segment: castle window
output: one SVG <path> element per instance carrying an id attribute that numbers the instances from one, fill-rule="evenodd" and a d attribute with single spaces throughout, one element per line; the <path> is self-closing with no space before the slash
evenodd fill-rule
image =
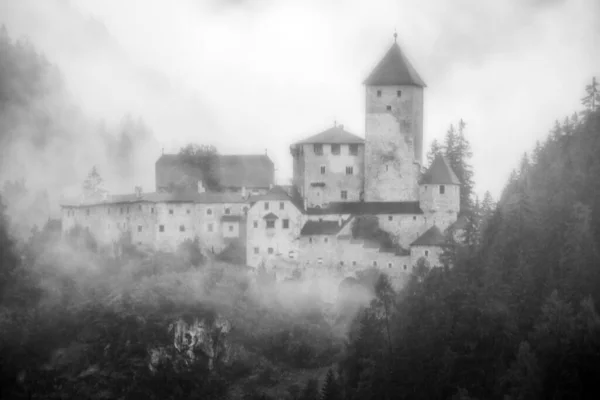
<path id="1" fill-rule="evenodd" d="M 389 215 L 391 216 L 388 216 L 388 221 L 392 221 L 393 220 L 393 216 Z"/>
<path id="2" fill-rule="evenodd" d="M 267 220 L 266 223 L 266 227 L 269 229 L 275 228 L 275 220 Z"/>
<path id="3" fill-rule="evenodd" d="M 346 169 L 346 175 L 352 175 L 353 173 L 353 167 L 351 166 L 347 166 Z"/>
<path id="4" fill-rule="evenodd" d="M 143 226 L 139 225 L 138 225 L 137 229 L 138 227 L 138 232 L 142 232 L 142 227 Z"/>
<path id="5" fill-rule="evenodd" d="M 392 264 L 390 261 L 388 264 L 388 268 L 392 268 Z"/>
<path id="6" fill-rule="evenodd" d="M 309 243 L 312 243 L 313 241 L 312 237 L 310 238 L 309 239 Z"/>
<path id="7" fill-rule="evenodd" d="M 151 208 L 151 213 L 154 213 L 154 207 Z"/>
<path id="8" fill-rule="evenodd" d="M 324 166 L 326 165 L 321 165 L 320 170 L 320 172 L 322 175 L 325 174 L 326 167 Z"/>
<path id="9" fill-rule="evenodd" d="M 213 232 L 213 224 L 211 223 L 209 223 L 207 227 L 208 231 L 209 232 Z"/>
<path id="10" fill-rule="evenodd" d="M 387 105 L 386 108 L 387 111 L 391 111 L 392 109 L 391 105 Z"/>
<path id="11" fill-rule="evenodd" d="M 356 144 L 350 144 L 349 149 L 350 155 L 357 155 L 358 153 L 358 145 Z"/>
<path id="12" fill-rule="evenodd" d="M 187 214 L 191 214 L 191 210 L 189 209 L 186 210 Z"/>
<path id="13" fill-rule="evenodd" d="M 229 228 L 229 232 L 233 232 L 233 225 L 230 225 Z"/>
<path id="14" fill-rule="evenodd" d="M 259 247 L 254 247 L 254 254 L 259 254 Z"/>
<path id="15" fill-rule="evenodd" d="M 174 214 L 174 210 L 173 209 L 169 209 L 169 214 L 172 215 Z"/>
<path id="16" fill-rule="evenodd" d="M 314 153 L 317 155 L 322 155 L 323 153 L 323 145 L 321 144 L 314 144 Z"/>
<path id="17" fill-rule="evenodd" d="M 425 252 L 425 253 L 426 258 L 429 254 L 429 252 L 427 249 Z"/>
<path id="18" fill-rule="evenodd" d="M 164 232 L 164 225 L 159 225 L 159 232 Z"/>
<path id="19" fill-rule="evenodd" d="M 225 211 L 224 211 L 226 215 L 229 215 L 230 213 L 230 208 L 225 208 Z"/>
<path id="20" fill-rule="evenodd" d="M 384 167 L 386 168 L 386 172 L 389 171 L 389 166 L 387 165 Z"/>
<path id="21" fill-rule="evenodd" d="M 274 251 L 273 248 L 269 247 L 268 250 L 268 254 L 273 254 Z"/>
<path id="22" fill-rule="evenodd" d="M 331 153 L 334 155 L 339 155 L 340 153 L 340 145 L 338 144 L 332 144 L 331 147 Z"/>
<path id="23" fill-rule="evenodd" d="M 243 208 L 243 212 L 246 213 L 248 212 L 248 207 L 246 206 L 244 207 Z"/>
<path id="24" fill-rule="evenodd" d="M 417 217 L 415 216 L 413 216 L 413 221 L 416 221 Z"/>
<path id="25" fill-rule="evenodd" d="M 342 266 L 344 265 L 344 262 L 342 261 L 341 260 L 339 264 Z"/>
<path id="26" fill-rule="evenodd" d="M 280 205 L 279 209 L 281 210 L 284 210 L 285 204 L 284 202 L 280 202 L 279 207 Z"/>
<path id="27" fill-rule="evenodd" d="M 405 265 L 407 264 L 403 265 L 403 269 L 406 270 L 407 269 L 407 265 Z"/>
<path id="28" fill-rule="evenodd" d="M 439 189 L 439 193 L 442 194 L 446 193 L 445 192 L 445 187 L 444 185 L 440 185 Z"/>
<path id="29" fill-rule="evenodd" d="M 123 214 L 123 209 L 121 206 L 120 210 L 120 214 Z"/>
<path id="30" fill-rule="evenodd" d="M 377 266 L 377 261 L 373 261 L 373 266 Z"/>
<path id="31" fill-rule="evenodd" d="M 356 266 L 357 262 L 356 264 L 356 261 L 352 261 L 352 265 L 355 266 Z"/>
<path id="32" fill-rule="evenodd" d="M 289 227 L 289 219 L 283 219 L 282 222 L 283 229 L 288 229 Z"/>
<path id="33" fill-rule="evenodd" d="M 208 215 L 212 215 L 212 210 L 213 209 L 209 208 L 206 210 L 206 214 Z"/>
<path id="34" fill-rule="evenodd" d="M 397 96 L 398 98 L 401 97 L 402 93 L 402 91 L 400 90 L 397 91 Z"/>
<path id="35" fill-rule="evenodd" d="M 341 190 L 341 197 L 343 200 L 347 200 L 347 191 L 343 190 L 342 192 Z"/>
<path id="36" fill-rule="evenodd" d="M 258 228 L 258 221 L 254 221 L 253 223 L 253 227 L 256 228 Z"/>
<path id="37" fill-rule="evenodd" d="M 185 228 L 184 225 L 180 225 L 179 230 L 181 232 L 185 232 Z"/>
<path id="38" fill-rule="evenodd" d="M 264 208 L 265 210 L 269 210 L 269 203 L 267 202 L 264 203 Z"/>
<path id="39" fill-rule="evenodd" d="M 326 236 L 324 239 L 324 243 L 328 243 L 328 239 Z"/>
<path id="40" fill-rule="evenodd" d="M 89 216 L 90 215 L 90 211 L 88 208 L 86 211 L 86 215 Z"/>
<path id="41" fill-rule="evenodd" d="M 381 90 L 377 90 L 377 97 L 381 97 L 382 93 L 382 91 Z"/>
<path id="42" fill-rule="evenodd" d="M 142 209 L 142 205 L 139 205 L 138 208 L 139 211 L 143 210 Z"/>

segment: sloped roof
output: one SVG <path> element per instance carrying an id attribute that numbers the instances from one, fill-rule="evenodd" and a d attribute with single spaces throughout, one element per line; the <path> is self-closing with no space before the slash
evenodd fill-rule
<path id="1" fill-rule="evenodd" d="M 221 217 L 221 221 L 228 222 L 237 222 L 241 221 L 242 217 L 239 215 L 224 215 Z"/>
<path id="2" fill-rule="evenodd" d="M 274 164 L 267 155 L 258 154 L 260 155 L 218 155 L 218 173 L 221 186 L 239 188 L 243 187 L 252 188 L 262 188 L 269 187 L 274 181 Z M 203 176 L 200 169 L 191 167 L 184 164 L 177 154 L 163 154 L 156 162 L 155 166 L 156 180 L 157 187 L 168 187 L 170 183 L 178 183 L 187 177 L 196 180 L 201 180 Z"/>
<path id="3" fill-rule="evenodd" d="M 440 230 L 436 225 L 434 225 L 425 232 L 412 243 L 411 242 L 411 246 L 441 246 L 446 243 L 446 239 Z"/>
<path id="4" fill-rule="evenodd" d="M 322 132 L 295 143 L 296 144 L 364 144 L 364 139 L 345 130 L 343 125 L 337 125 Z"/>
<path id="5" fill-rule="evenodd" d="M 271 212 L 269 213 L 262 218 L 265 219 L 270 219 L 274 220 L 279 218 L 278 216 Z"/>
<path id="6" fill-rule="evenodd" d="M 288 193 L 286 189 L 280 186 L 273 186 L 268 192 L 262 195 L 255 195 L 250 197 L 248 201 L 253 205 L 259 201 L 290 201 L 298 210 L 303 211 L 302 199 L 292 196 Z"/>
<path id="7" fill-rule="evenodd" d="M 401 85 L 412 85 L 422 87 L 426 87 L 426 85 L 408 59 L 399 47 L 397 43 L 394 43 L 382 59 L 364 82 L 365 85 L 374 86 Z"/>
<path id="8" fill-rule="evenodd" d="M 81 201 L 73 200 L 67 200 L 61 203 L 62 206 L 79 207 L 109 204 L 127 204 L 148 202 L 151 203 L 171 203 L 184 202 L 204 204 L 246 203 L 246 201 L 239 193 L 217 193 L 209 192 L 201 193 L 190 191 L 177 191 L 172 193 L 156 192 L 143 193 L 139 198 L 135 193 L 118 195 L 110 195 L 105 199 L 85 199 Z"/>
<path id="9" fill-rule="evenodd" d="M 322 208 L 310 208 L 306 210 L 307 214 L 314 215 L 339 214 L 366 215 L 389 214 L 424 214 L 420 207 L 419 202 L 331 202 L 328 207 Z"/>
<path id="10" fill-rule="evenodd" d="M 308 220 L 301 229 L 300 236 L 319 235 L 335 235 L 340 231 L 342 227 L 338 221 L 312 221 Z"/>
<path id="11" fill-rule="evenodd" d="M 441 155 L 437 155 L 431 165 L 428 169 L 423 175 L 421 179 L 421 184 L 453 184 L 460 185 L 460 181 L 452 169 L 447 159 Z"/>

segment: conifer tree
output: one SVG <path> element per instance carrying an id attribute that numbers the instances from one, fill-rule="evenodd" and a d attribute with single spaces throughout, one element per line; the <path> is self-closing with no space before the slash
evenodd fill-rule
<path id="1" fill-rule="evenodd" d="M 437 155 L 443 154 L 443 146 L 439 143 L 437 139 L 434 139 L 431 144 L 430 150 L 429 151 L 427 155 L 427 167 L 431 166 L 431 165 L 433 161 Z"/>
<path id="2" fill-rule="evenodd" d="M 97 166 L 93 166 L 91 170 L 83 184 L 83 190 L 84 196 L 89 197 L 93 197 L 99 195 L 102 191 L 102 187 L 103 180 L 98 171 L 96 167 Z"/>
<path id="3" fill-rule="evenodd" d="M 585 107 L 588 114 L 594 112 L 600 104 L 600 91 L 598 87 L 598 83 L 594 76 L 591 83 L 585 87 L 586 96 L 581 99 L 582 103 Z"/>
<path id="4" fill-rule="evenodd" d="M 335 375 L 332 369 L 329 369 L 327 374 L 321 391 L 321 395 L 320 400 L 341 400 L 340 391 Z"/>

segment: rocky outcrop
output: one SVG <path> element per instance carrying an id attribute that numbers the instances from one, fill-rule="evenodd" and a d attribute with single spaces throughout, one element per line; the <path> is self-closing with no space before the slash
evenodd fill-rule
<path id="1" fill-rule="evenodd" d="M 173 341 L 167 345 L 155 347 L 149 350 L 149 368 L 153 373 L 162 362 L 170 362 L 178 369 L 187 367 L 198 362 L 203 362 L 211 371 L 217 362 L 229 359 L 230 346 L 227 340 L 227 336 L 231 330 L 231 323 L 220 315 L 213 318 L 200 318 L 196 317 L 190 318 L 180 317 L 168 326 L 168 332 Z"/>

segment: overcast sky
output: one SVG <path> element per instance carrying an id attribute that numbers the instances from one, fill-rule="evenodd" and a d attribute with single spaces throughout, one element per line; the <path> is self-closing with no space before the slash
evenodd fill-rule
<path id="1" fill-rule="evenodd" d="M 497 196 L 524 151 L 531 151 L 537 139 L 544 138 L 556 119 L 579 110 L 583 89 L 593 75 L 600 76 L 600 0 L 327 0 L 127 0 L 0 0 L 0 22 L 6 25 L 12 37 L 26 36 L 63 70 L 68 87 L 84 111 L 94 117 L 116 122 L 128 111 L 143 118 L 168 153 L 190 141 L 216 145 L 221 153 L 262 153 L 267 149 L 276 166 L 280 183 L 291 177 L 290 143 L 328 128 L 337 120 L 354 133 L 364 137 L 364 88 L 361 83 L 393 42 L 394 28 L 398 33 L 398 41 L 428 86 L 425 93 L 425 146 L 435 138 L 441 139 L 450 124 L 464 118 L 473 150 L 478 193 L 489 190 Z"/>

